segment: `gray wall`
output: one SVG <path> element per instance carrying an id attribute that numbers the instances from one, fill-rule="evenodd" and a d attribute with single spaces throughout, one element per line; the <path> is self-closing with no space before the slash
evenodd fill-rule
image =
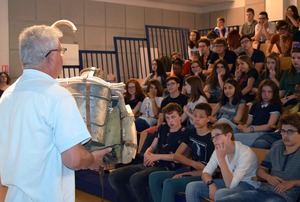
<path id="1" fill-rule="evenodd" d="M 244 17 L 245 9 L 244 7 L 199 14 L 187 12 L 175 11 L 164 9 L 151 8 L 109 3 L 86 0 L 9 0 L 8 4 L 9 10 L 9 33 L 10 39 L 9 43 L 10 53 L 10 75 L 14 79 L 21 75 L 22 71 L 20 65 L 18 55 L 18 36 L 23 28 L 36 24 L 45 24 L 50 25 L 54 22 L 61 19 L 67 19 L 72 21 L 78 28 L 77 32 L 73 33 L 69 27 L 63 26 L 58 27 L 63 30 L 64 36 L 62 39 L 62 43 L 79 43 L 79 49 L 94 50 L 113 50 L 113 36 L 145 37 L 144 25 L 157 25 L 177 27 L 182 27 L 192 29 L 204 29 L 216 26 L 216 18 L 222 16 L 226 18 L 226 25 L 238 25 L 244 23 Z M 258 11 L 264 10 L 264 0 L 246 0 L 246 8 L 251 7 Z"/>

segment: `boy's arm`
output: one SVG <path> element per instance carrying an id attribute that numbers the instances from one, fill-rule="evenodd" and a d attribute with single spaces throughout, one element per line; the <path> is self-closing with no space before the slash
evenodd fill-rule
<path id="1" fill-rule="evenodd" d="M 186 157 L 186 153 L 188 150 L 188 145 L 186 143 L 182 142 L 176 151 L 173 157 L 173 161 L 179 162 L 179 163 L 190 166 L 197 170 L 201 170 L 202 171 L 204 169 L 205 165 L 201 163 L 195 161 Z"/>

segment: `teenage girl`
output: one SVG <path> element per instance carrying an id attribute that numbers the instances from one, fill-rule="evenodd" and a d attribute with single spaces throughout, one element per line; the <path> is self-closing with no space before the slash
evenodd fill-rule
<path id="1" fill-rule="evenodd" d="M 163 87 L 166 87 L 166 83 L 165 82 L 166 78 L 166 74 L 165 69 L 161 60 L 159 59 L 155 59 L 153 60 L 152 61 L 152 70 L 150 74 L 146 77 L 142 84 L 143 89 L 146 89 L 149 82 L 150 81 L 155 79 L 159 81 Z"/>
<path id="2" fill-rule="evenodd" d="M 188 48 L 188 55 L 190 60 L 192 60 L 192 52 L 196 52 L 200 51 L 198 49 L 198 40 L 200 40 L 200 35 L 198 31 L 196 30 L 192 30 L 190 33 L 189 37 Z"/>

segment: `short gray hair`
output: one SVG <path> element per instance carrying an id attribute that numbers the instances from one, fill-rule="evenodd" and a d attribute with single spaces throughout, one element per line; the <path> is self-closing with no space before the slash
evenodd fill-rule
<path id="1" fill-rule="evenodd" d="M 49 51 L 53 49 L 57 49 L 59 44 L 59 40 L 63 35 L 61 31 L 57 28 L 51 28 L 50 26 L 42 25 L 34 25 L 36 26 L 29 27 L 24 29 L 19 36 L 19 52 L 21 63 L 24 69 L 37 66 L 41 64 L 44 60 L 46 55 Z"/>

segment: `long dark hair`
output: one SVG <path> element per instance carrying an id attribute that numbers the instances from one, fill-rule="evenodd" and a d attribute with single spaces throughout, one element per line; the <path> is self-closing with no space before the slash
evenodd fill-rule
<path id="1" fill-rule="evenodd" d="M 217 73 L 216 69 L 218 64 L 222 64 L 224 67 L 226 72 L 222 79 L 224 81 L 228 79 L 233 77 L 231 73 L 230 72 L 228 65 L 226 61 L 222 59 L 219 59 L 215 61 L 212 71 L 209 77 L 207 78 L 206 83 L 211 85 L 210 88 L 212 89 L 216 89 L 219 85 Z"/>
<path id="2" fill-rule="evenodd" d="M 287 10 L 290 8 L 291 9 L 293 13 L 292 17 L 296 20 L 298 21 L 299 17 L 299 15 L 297 7 L 295 5 L 291 5 L 289 6 L 288 6 Z M 287 19 L 285 20 L 290 22 L 290 20 L 287 16 L 286 18 Z"/>
<path id="3" fill-rule="evenodd" d="M 224 86 L 225 86 L 226 83 L 228 83 L 234 86 L 235 90 L 232 101 L 232 105 L 234 105 L 238 104 L 243 97 L 242 91 L 241 90 L 236 80 L 232 78 L 229 79 L 228 79 L 224 82 Z M 223 88 L 222 94 L 220 100 L 221 105 L 225 105 L 228 101 L 229 103 L 229 98 L 225 95 L 224 91 L 224 87 Z"/>
<path id="4" fill-rule="evenodd" d="M 191 87 L 191 91 L 189 99 L 190 102 L 194 102 L 198 100 L 199 99 L 201 95 L 205 97 L 207 99 L 206 95 L 203 90 L 203 83 L 201 79 L 197 76 L 191 76 L 186 79 L 186 83 L 188 83 Z"/>
<path id="5" fill-rule="evenodd" d="M 194 32 L 196 34 L 196 38 L 195 41 L 191 41 L 189 38 L 189 42 L 188 45 L 190 48 L 194 48 L 194 47 L 198 48 L 198 40 L 200 39 L 200 35 L 198 31 L 197 30 L 193 30 L 190 32 Z"/>

